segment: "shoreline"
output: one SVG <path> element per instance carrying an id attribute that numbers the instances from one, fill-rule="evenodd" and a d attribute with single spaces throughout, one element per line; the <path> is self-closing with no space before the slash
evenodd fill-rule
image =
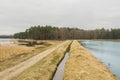
<path id="1" fill-rule="evenodd" d="M 91 54 L 88 50 L 78 43 L 78 41 L 74 41 L 71 46 L 70 51 L 70 57 L 68 58 L 65 70 L 64 80 L 80 80 L 78 79 L 83 80 L 118 80 L 118 79 L 104 64 Z"/>
<path id="2" fill-rule="evenodd" d="M 80 41 L 88 40 L 91 41 L 111 41 L 116 42 L 120 42 L 120 39 L 80 39 L 82 40 L 77 40 Z"/>

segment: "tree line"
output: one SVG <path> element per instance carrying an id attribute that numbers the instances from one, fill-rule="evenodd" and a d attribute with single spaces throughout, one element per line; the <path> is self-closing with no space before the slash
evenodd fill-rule
<path id="1" fill-rule="evenodd" d="M 13 38 L 13 35 L 0 35 L 0 38 Z"/>
<path id="2" fill-rule="evenodd" d="M 28 29 L 25 30 L 25 32 L 21 32 L 17 33 L 14 34 L 14 38 L 27 39 L 43 40 L 59 40 L 74 39 L 120 39 L 120 29 L 106 29 L 102 28 L 102 29 L 89 30 L 85 30 L 77 28 L 61 27 L 63 28 L 54 27 L 46 25 L 47 26 L 43 26 L 37 25 L 39 26 L 33 26 Z"/>

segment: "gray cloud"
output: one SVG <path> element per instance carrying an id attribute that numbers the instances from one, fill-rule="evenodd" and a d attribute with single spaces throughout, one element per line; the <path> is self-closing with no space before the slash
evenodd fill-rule
<path id="1" fill-rule="evenodd" d="M 84 29 L 88 29 L 103 28 L 101 27 L 108 28 L 120 28 L 120 1 L 118 0 L 0 0 L 0 34 L 12 34 L 16 32 L 23 31 L 27 28 L 28 28 L 32 25 L 45 25 L 62 26 L 78 27 Z"/>

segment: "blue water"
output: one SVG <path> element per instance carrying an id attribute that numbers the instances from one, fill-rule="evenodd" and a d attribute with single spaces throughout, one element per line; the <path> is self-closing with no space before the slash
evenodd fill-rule
<path id="1" fill-rule="evenodd" d="M 106 65 L 111 71 L 112 73 L 113 71 L 113 75 L 114 74 L 118 77 L 120 78 L 120 42 L 116 41 L 117 42 L 113 41 L 98 41 L 90 40 L 86 40 L 80 43 L 89 50 L 92 54 Z"/>

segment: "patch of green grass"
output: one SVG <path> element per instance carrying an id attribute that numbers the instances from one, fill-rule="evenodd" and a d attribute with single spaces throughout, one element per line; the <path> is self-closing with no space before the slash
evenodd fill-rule
<path id="1" fill-rule="evenodd" d="M 51 59 L 52 64 L 56 64 L 60 57 L 61 56 L 58 55 L 54 56 L 52 60 Z"/>

